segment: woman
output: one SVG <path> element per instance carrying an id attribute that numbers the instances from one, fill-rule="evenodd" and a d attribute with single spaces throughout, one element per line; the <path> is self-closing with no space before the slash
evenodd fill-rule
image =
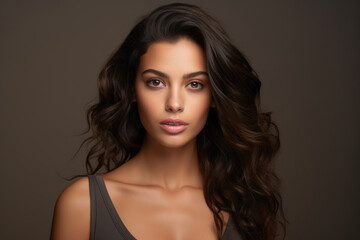
<path id="1" fill-rule="evenodd" d="M 259 100 L 260 82 L 256 74 L 244 57 L 231 43 L 227 35 L 219 23 L 196 6 L 177 3 L 160 7 L 152 12 L 134 27 L 123 43 L 106 64 L 98 77 L 99 101 L 88 110 L 88 123 L 93 135 L 87 140 L 94 143 L 87 157 L 88 177 L 83 177 L 68 187 L 60 196 L 55 207 L 52 234 L 52 239 L 228 239 L 274 239 L 279 225 L 283 226 L 284 220 L 278 186 L 278 179 L 271 169 L 270 164 L 279 147 L 278 127 L 270 120 L 270 113 L 261 113 Z"/>

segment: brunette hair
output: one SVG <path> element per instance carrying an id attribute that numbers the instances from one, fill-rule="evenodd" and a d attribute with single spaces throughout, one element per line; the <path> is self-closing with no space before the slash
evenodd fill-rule
<path id="1" fill-rule="evenodd" d="M 271 163 L 280 146 L 278 127 L 271 121 L 271 113 L 260 111 L 260 91 L 261 83 L 257 75 L 244 56 L 231 42 L 227 34 L 218 22 L 198 7 L 191 4 L 175 3 L 159 7 L 141 20 L 131 31 L 119 48 L 110 58 L 100 73 L 98 79 L 99 100 L 87 111 L 88 129 L 93 134 L 83 142 L 92 144 L 86 160 L 88 174 L 94 174 L 102 170 L 109 171 L 120 166 L 133 157 L 139 152 L 145 133 L 138 115 L 137 103 L 133 102 L 135 78 L 140 59 L 151 43 L 162 41 L 174 42 L 183 37 L 190 39 L 201 46 L 206 55 L 207 67 L 215 108 L 210 108 L 206 124 L 197 137 L 197 147 L 201 172 L 204 180 L 204 194 L 206 202 L 214 215 L 218 239 L 222 238 L 223 222 L 218 213 L 223 209 L 231 214 L 237 230 L 244 239 L 274 239 L 280 225 L 285 232 L 285 220 L 282 208 L 282 199 L 279 192 L 279 179 L 273 171 Z"/>

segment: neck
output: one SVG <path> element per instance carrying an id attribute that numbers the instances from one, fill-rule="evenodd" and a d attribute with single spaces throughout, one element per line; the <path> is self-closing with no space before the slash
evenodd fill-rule
<path id="1" fill-rule="evenodd" d="M 185 145 L 178 148 L 168 148 L 161 145 L 157 142 L 145 137 L 142 147 L 137 156 L 132 161 L 137 164 L 139 168 L 139 172 L 138 176 L 140 177 L 142 182 L 146 182 L 147 184 L 159 186 L 166 190 L 173 191 L 186 187 L 202 188 L 202 179 L 199 168 L 198 158 L 196 144 L 196 139 L 193 140 Z"/>

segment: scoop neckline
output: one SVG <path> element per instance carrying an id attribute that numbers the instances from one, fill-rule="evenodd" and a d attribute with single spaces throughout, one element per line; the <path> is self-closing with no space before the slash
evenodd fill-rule
<path id="1" fill-rule="evenodd" d="M 115 226 L 120 233 L 123 234 L 127 235 L 131 240 L 137 240 L 130 232 L 121 219 L 110 196 L 104 180 L 102 175 L 96 175 L 97 179 L 101 181 L 98 182 L 101 184 L 104 191 L 103 198 L 105 202 L 109 212 L 115 224 Z M 226 235 L 228 231 L 230 224 L 232 220 L 231 214 L 230 213 L 226 226 L 225 230 L 222 236 L 223 239 Z"/>

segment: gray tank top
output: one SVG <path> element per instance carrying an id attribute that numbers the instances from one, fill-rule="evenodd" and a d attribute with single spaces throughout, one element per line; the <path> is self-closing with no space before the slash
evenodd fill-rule
<path id="1" fill-rule="evenodd" d="M 137 240 L 128 230 L 120 218 L 114 206 L 108 193 L 103 179 L 101 175 L 88 175 L 89 183 L 91 206 L 91 217 L 90 236 L 90 240 L 132 240 Z M 225 231 L 223 235 L 222 240 L 241 240 L 240 236 L 235 229 L 232 221 L 231 214 L 230 216 Z"/>

